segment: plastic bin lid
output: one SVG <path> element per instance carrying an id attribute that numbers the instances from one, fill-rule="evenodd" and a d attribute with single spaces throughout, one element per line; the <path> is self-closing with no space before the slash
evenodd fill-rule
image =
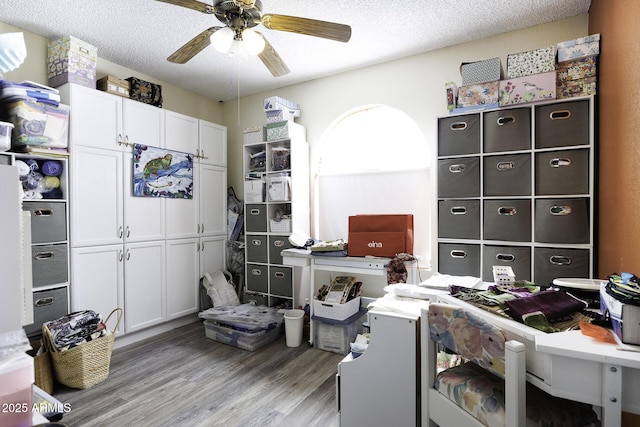
<path id="1" fill-rule="evenodd" d="M 602 283 L 607 281 L 602 279 L 571 278 L 557 278 L 553 280 L 553 284 L 561 287 L 570 288 L 593 291 L 599 291 Z"/>

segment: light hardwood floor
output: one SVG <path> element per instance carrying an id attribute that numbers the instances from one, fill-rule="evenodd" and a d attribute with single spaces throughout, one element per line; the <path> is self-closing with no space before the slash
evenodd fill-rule
<path id="1" fill-rule="evenodd" d="M 113 351 L 109 378 L 104 382 L 85 390 L 72 389 L 56 384 L 53 395 L 63 403 L 68 403 L 70 408 L 61 421 L 73 427 L 88 426 L 279 426 L 331 427 L 339 425 L 335 397 L 335 375 L 338 363 L 344 356 L 310 347 L 305 340 L 299 348 L 287 348 L 284 336 L 263 348 L 250 352 L 206 339 L 202 322 L 197 322 Z"/>

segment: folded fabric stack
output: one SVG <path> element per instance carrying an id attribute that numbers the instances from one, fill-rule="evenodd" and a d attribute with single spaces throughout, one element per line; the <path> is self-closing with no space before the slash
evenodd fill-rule
<path id="1" fill-rule="evenodd" d="M 69 314 L 52 321 L 46 322 L 43 326 L 49 329 L 53 338 L 53 342 L 57 349 L 61 351 L 73 348 L 83 343 L 88 342 L 107 334 L 108 331 L 99 314 L 91 310 L 86 310 Z"/>
<path id="2" fill-rule="evenodd" d="M 619 275 L 616 274 L 609 276 L 609 280 L 605 289 L 607 293 L 619 301 L 625 304 L 637 305 L 640 306 L 640 278 L 630 273 L 623 273 Z"/>

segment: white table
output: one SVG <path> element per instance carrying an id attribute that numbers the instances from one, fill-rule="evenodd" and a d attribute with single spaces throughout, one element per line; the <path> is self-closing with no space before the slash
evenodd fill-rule
<path id="1" fill-rule="evenodd" d="M 617 345 L 598 342 L 587 336 L 582 335 L 581 331 L 568 331 L 556 333 L 537 335 L 535 339 L 535 350 L 549 356 L 548 362 L 551 369 L 551 375 L 544 381 L 551 387 L 546 391 L 557 396 L 601 406 L 603 411 L 602 418 L 603 427 L 621 426 L 621 411 L 640 414 L 640 352 L 618 350 Z M 626 346 L 639 351 L 640 347 Z M 594 396 L 587 390 L 597 391 Z"/>

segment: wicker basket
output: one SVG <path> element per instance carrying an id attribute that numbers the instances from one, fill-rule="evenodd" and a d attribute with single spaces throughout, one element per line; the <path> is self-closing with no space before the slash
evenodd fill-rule
<path id="1" fill-rule="evenodd" d="M 117 322 L 112 332 L 108 334 L 65 351 L 59 351 L 54 344 L 52 335 L 47 327 L 43 325 L 43 338 L 50 355 L 56 381 L 71 388 L 86 389 L 104 381 L 108 378 L 111 357 L 117 328 L 124 312 L 121 308 L 115 308 L 105 320 L 106 325 L 114 313 L 118 312 Z"/>
<path id="2" fill-rule="evenodd" d="M 53 391 L 53 373 L 50 360 L 49 352 L 46 345 L 42 354 L 37 355 L 37 351 L 41 345 L 41 340 L 32 340 L 30 343 L 33 349 L 27 352 L 27 353 L 33 357 L 34 361 L 34 376 L 35 374 L 34 384 L 47 393 L 51 394 Z M 42 342 L 43 346 L 44 342 Z"/>

